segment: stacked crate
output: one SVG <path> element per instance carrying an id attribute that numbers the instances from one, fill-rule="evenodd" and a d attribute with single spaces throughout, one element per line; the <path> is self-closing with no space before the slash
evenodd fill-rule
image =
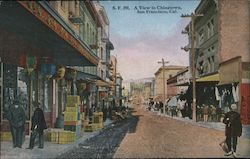
<path id="1" fill-rule="evenodd" d="M 47 129 L 44 134 L 45 134 L 45 140 L 48 141 L 55 143 L 62 144 L 67 144 L 75 141 L 76 137 L 76 136 L 75 132 L 67 131 L 66 131 L 62 129 L 56 129 L 52 128 L 54 129 Z"/>
<path id="2" fill-rule="evenodd" d="M 82 137 L 84 133 L 85 119 L 85 115 L 83 111 L 82 112 L 80 108 L 81 116 L 81 135 Z"/>
<path id="3" fill-rule="evenodd" d="M 94 112 L 93 115 L 92 124 L 87 124 L 89 125 L 85 126 L 85 131 L 90 132 L 92 132 L 103 128 L 103 113 L 101 112 Z"/>
<path id="4" fill-rule="evenodd" d="M 103 127 L 103 112 L 96 112 L 94 113 L 93 114 L 93 124 L 96 125 L 97 130 L 98 129 L 102 129 Z"/>
<path id="5" fill-rule="evenodd" d="M 1 132 L 1 141 L 11 141 L 12 140 L 12 136 L 11 132 Z"/>
<path id="6" fill-rule="evenodd" d="M 81 136 L 81 121 L 80 104 L 80 97 L 76 95 L 69 95 L 67 96 L 67 100 L 66 111 L 64 113 L 64 130 L 74 132 L 75 134 L 76 139 L 80 138 Z M 67 133 L 66 135 L 62 135 L 62 139 L 65 136 L 67 136 Z"/>

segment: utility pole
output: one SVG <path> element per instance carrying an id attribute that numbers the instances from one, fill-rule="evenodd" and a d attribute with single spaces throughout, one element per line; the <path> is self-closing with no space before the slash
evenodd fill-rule
<path id="1" fill-rule="evenodd" d="M 195 70 L 196 72 L 195 57 L 195 50 L 194 46 L 195 38 L 195 29 L 194 24 L 195 18 L 202 16 L 204 15 L 202 14 L 196 14 L 192 13 L 191 15 L 182 15 L 180 16 L 184 18 L 187 17 L 191 17 L 191 30 L 189 30 L 189 32 L 191 35 L 191 48 L 192 64 L 192 93 L 193 97 L 192 102 L 192 117 L 193 121 L 197 121 L 196 118 L 196 74 Z M 189 48 L 184 48 L 184 50 L 189 50 Z M 186 32 L 181 32 L 184 33 Z"/>
<path id="2" fill-rule="evenodd" d="M 165 82 L 166 84 L 165 77 L 165 64 L 170 63 L 168 61 L 164 61 L 163 57 L 161 62 L 160 60 L 159 62 L 157 63 L 162 64 L 163 76 L 163 113 L 165 116 Z"/>

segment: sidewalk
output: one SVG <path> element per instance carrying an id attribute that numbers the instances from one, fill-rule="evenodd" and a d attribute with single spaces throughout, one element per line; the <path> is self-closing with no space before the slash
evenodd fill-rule
<path id="1" fill-rule="evenodd" d="M 1 159 L 26 159 L 35 158 L 39 159 L 44 158 L 54 158 L 57 156 L 78 146 L 78 144 L 83 142 L 97 135 L 103 131 L 106 128 L 112 124 L 114 122 L 108 119 L 104 122 L 104 128 L 100 130 L 93 132 L 84 132 L 84 136 L 75 142 L 70 144 L 58 144 L 50 142 L 45 141 L 43 149 L 39 149 L 36 145 L 33 150 L 27 149 L 26 149 L 29 145 L 29 136 L 26 136 L 25 141 L 22 146 L 22 149 L 18 148 L 12 148 L 12 142 L 10 141 L 1 141 Z"/>
<path id="2" fill-rule="evenodd" d="M 238 157 L 243 158 L 250 158 L 250 125 L 243 125 L 242 134 L 242 135 L 239 139 L 238 137 L 238 142 L 237 151 Z M 159 115 L 161 116 L 170 118 L 181 121 L 195 125 L 206 128 L 210 128 L 215 129 L 221 131 L 225 131 L 225 124 L 221 122 L 195 122 L 192 120 L 188 118 L 177 117 L 173 117 L 168 115 L 164 115 L 160 113 L 157 111 L 152 111 L 155 115 Z M 218 149 L 219 147 L 219 142 L 218 144 Z M 222 138 L 221 141 L 223 140 Z"/>

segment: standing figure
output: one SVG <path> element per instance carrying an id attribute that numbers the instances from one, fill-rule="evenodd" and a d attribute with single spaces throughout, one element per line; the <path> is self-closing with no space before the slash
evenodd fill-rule
<path id="1" fill-rule="evenodd" d="M 238 137 L 240 137 L 242 133 L 242 126 L 240 118 L 240 114 L 237 112 L 237 106 L 236 104 L 232 104 L 231 107 L 231 111 L 230 111 L 226 113 L 224 118 L 223 121 L 226 125 L 225 131 L 226 141 L 229 151 L 229 152 L 224 155 L 228 156 L 232 154 L 233 154 L 235 158 L 236 156 L 237 138 Z"/>
<path id="2" fill-rule="evenodd" d="M 37 148 L 43 148 L 44 146 L 44 138 L 43 133 L 44 129 L 46 129 L 47 128 L 44 116 L 43 110 L 40 107 L 39 109 L 40 104 L 39 102 L 35 102 L 33 103 L 36 108 L 32 117 L 32 122 L 31 127 L 32 133 L 31 131 L 30 141 L 28 149 L 33 149 L 35 140 L 38 134 L 39 138 L 39 147 Z"/>
<path id="3" fill-rule="evenodd" d="M 212 105 L 210 105 L 211 107 L 211 117 L 212 121 L 217 122 L 217 116 L 216 111 L 216 107 Z"/>
<path id="4" fill-rule="evenodd" d="M 203 104 L 203 112 L 204 122 L 207 122 L 208 120 L 209 109 L 208 106 Z"/>
<path id="5" fill-rule="evenodd" d="M 14 149 L 16 147 L 22 148 L 23 139 L 23 135 L 25 126 L 26 117 L 25 110 L 20 106 L 18 100 L 14 101 L 13 105 L 11 105 L 7 114 L 7 119 L 9 120 L 12 137 L 13 145 Z"/>

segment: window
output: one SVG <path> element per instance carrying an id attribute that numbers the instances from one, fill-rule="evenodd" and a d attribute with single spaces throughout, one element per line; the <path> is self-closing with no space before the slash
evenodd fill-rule
<path id="1" fill-rule="evenodd" d="M 101 46 L 101 60 L 103 60 L 103 48 Z"/>
<path id="2" fill-rule="evenodd" d="M 211 35 L 211 26 L 210 21 L 207 25 L 207 37 L 209 38 Z"/>
<path id="3" fill-rule="evenodd" d="M 75 9 L 77 9 L 78 2 L 75 0 L 74 3 Z"/>
<path id="4" fill-rule="evenodd" d="M 199 39 L 198 37 L 199 44 L 202 44 L 204 41 L 204 30 L 202 28 L 201 31 L 199 33 Z"/>
<path id="5" fill-rule="evenodd" d="M 213 37 L 214 31 L 214 19 L 211 19 L 207 24 L 207 36 L 209 39 L 212 35 Z"/>
<path id="6" fill-rule="evenodd" d="M 211 25 L 211 35 L 215 34 L 214 33 L 214 19 L 211 19 L 211 23 L 210 21 Z"/>
<path id="7" fill-rule="evenodd" d="M 105 79 L 104 78 L 104 73 L 102 69 L 101 71 L 101 78 Z"/>
<path id="8" fill-rule="evenodd" d="M 61 7 L 64 11 L 66 8 L 66 1 L 61 1 L 60 3 L 61 5 Z"/>

